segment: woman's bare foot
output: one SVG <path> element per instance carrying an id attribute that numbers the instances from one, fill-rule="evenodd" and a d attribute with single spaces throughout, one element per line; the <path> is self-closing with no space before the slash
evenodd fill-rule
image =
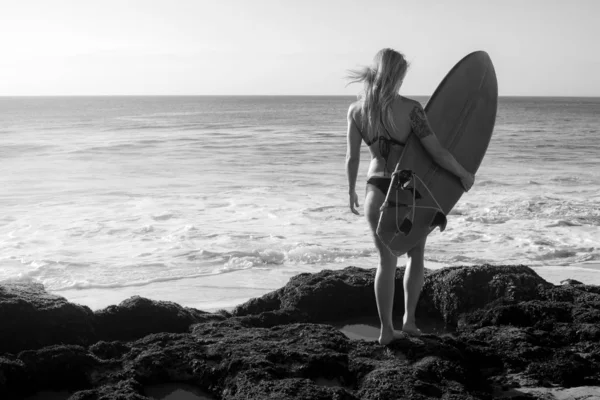
<path id="1" fill-rule="evenodd" d="M 408 324 L 404 323 L 406 324 L 403 324 L 402 332 L 403 332 L 412 336 L 418 336 L 422 335 L 422 333 L 420 329 L 414 323 Z"/>
<path id="2" fill-rule="evenodd" d="M 385 332 L 381 332 L 378 342 L 382 345 L 386 345 L 397 339 L 405 338 L 407 334 L 402 331 L 396 330 Z"/>
<path id="3" fill-rule="evenodd" d="M 422 335 L 422 334 L 421 330 L 417 327 L 415 322 L 404 319 L 402 330 L 404 332 L 407 334 L 414 336 L 418 336 Z"/>

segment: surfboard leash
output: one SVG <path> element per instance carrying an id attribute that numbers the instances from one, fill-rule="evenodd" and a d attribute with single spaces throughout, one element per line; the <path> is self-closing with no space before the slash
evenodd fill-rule
<path id="1" fill-rule="evenodd" d="M 412 189 L 412 205 L 404 205 L 413 209 L 410 220 L 405 218 L 401 227 L 399 224 L 399 205 L 401 204 L 398 197 L 398 190 L 395 191 L 395 213 L 396 231 L 392 239 L 392 240 L 401 232 L 408 236 L 412 228 L 412 224 L 415 219 L 416 208 L 431 209 L 438 211 L 445 216 L 443 209 L 425 182 L 412 170 L 400 170 L 396 169 L 392 174 L 392 184 L 391 186 L 396 186 L 396 189 L 401 189 L 405 190 Z M 425 206 L 420 206 L 416 204 L 417 195 L 416 182 L 416 178 L 427 191 L 435 203 L 437 207 Z M 410 174 L 408 179 L 405 178 L 402 182 L 398 176 L 401 174 Z M 388 206 L 388 201 L 389 193 L 384 202 L 384 206 Z M 398 182 L 394 185 L 393 184 L 394 177 L 398 177 Z M 411 224 L 407 227 L 403 227 L 406 222 Z M 445 223 L 444 226 L 441 230 L 445 230 Z M 412 183 L 412 188 L 408 185 Z"/>
<path id="2" fill-rule="evenodd" d="M 443 209 L 441 207 L 432 193 L 424 182 L 417 174 L 413 173 L 425 188 L 428 192 L 431 197 L 434 201 L 437 206 L 439 211 L 442 213 L 444 213 Z M 428 208 L 432 208 L 434 207 L 430 207 Z"/>

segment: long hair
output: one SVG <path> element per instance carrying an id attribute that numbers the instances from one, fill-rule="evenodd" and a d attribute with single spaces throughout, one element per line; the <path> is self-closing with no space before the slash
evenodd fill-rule
<path id="1" fill-rule="evenodd" d="M 349 83 L 360 82 L 364 82 L 364 91 L 359 97 L 362 101 L 363 128 L 369 138 L 374 138 L 381 128 L 382 123 L 393 129 L 396 127 L 393 121 L 391 105 L 398 92 L 399 88 L 408 68 L 408 64 L 403 54 L 388 48 L 384 48 L 375 55 L 372 66 L 368 66 L 357 70 L 350 70 L 348 74 Z"/>

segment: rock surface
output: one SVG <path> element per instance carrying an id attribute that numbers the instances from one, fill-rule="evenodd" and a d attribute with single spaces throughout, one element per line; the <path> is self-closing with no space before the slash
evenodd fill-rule
<path id="1" fill-rule="evenodd" d="M 455 267 L 427 272 L 416 317 L 435 321 L 446 333 L 403 338 L 385 347 L 373 341 L 351 340 L 333 325 L 336 321 L 377 314 L 372 284 L 375 271 L 355 268 L 294 276 L 285 287 L 236 307 L 232 312 L 208 313 L 170 303 L 134 297 L 96 312 L 45 292 L 41 285 L 0 284 L 0 399 L 20 399 L 39 391 L 68 391 L 73 399 L 149 399 L 144 390 L 148 385 L 178 382 L 192 385 L 216 399 L 480 399 L 507 398 L 520 399 L 551 398 L 549 392 L 536 391 L 535 387 L 600 387 L 600 287 L 581 284 L 551 285 L 526 266 L 485 266 Z M 403 308 L 403 296 L 397 295 L 394 307 L 397 315 Z M 397 269 L 396 286 L 401 289 L 403 268 Z"/>

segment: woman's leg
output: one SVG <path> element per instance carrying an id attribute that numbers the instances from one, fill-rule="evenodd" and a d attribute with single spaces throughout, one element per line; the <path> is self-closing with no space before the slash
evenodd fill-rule
<path id="1" fill-rule="evenodd" d="M 379 255 L 379 263 L 376 274 L 374 287 L 376 300 L 381 326 L 379 341 L 382 344 L 387 344 L 395 338 L 401 337 L 402 331 L 394 331 L 392 316 L 395 286 L 395 274 L 397 263 L 397 257 L 392 254 L 376 235 L 376 231 L 379 218 L 379 210 L 386 196 L 379 190 L 367 184 L 367 192 L 365 200 L 365 212 Z"/>
<path id="2" fill-rule="evenodd" d="M 407 253 L 408 257 L 408 261 L 406 267 L 403 280 L 404 290 L 405 310 L 403 320 L 403 326 L 402 330 L 411 334 L 422 334 L 416 325 L 415 311 L 422 288 L 424 279 L 424 251 L 426 238 Z"/>

